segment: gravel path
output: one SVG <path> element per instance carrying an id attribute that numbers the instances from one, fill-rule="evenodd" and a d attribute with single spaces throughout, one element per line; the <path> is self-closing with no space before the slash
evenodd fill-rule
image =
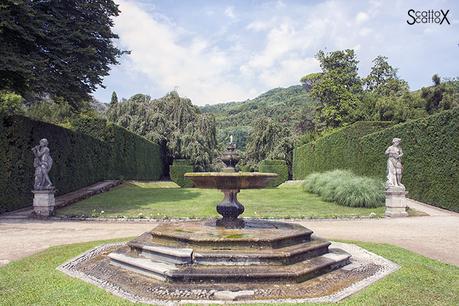
<path id="1" fill-rule="evenodd" d="M 459 266 L 459 214 L 427 207 L 429 209 L 433 209 L 430 216 L 389 219 L 339 220 L 311 220 L 298 222 L 314 231 L 318 236 L 329 239 L 340 239 L 387 243 L 397 245 L 428 257 Z M 139 223 L 115 222 L 39 221 L 26 219 L 2 219 L 0 225 L 0 265 L 25 257 L 45 249 L 51 246 L 106 239 L 136 236 L 154 227 L 157 223 L 149 222 Z"/>
<path id="2" fill-rule="evenodd" d="M 318 236 L 333 240 L 338 239 L 385 243 L 396 245 L 428 257 L 459 266 L 459 216 L 426 216 L 424 217 L 417 217 L 388 219 L 344 221 L 308 221 L 299 223 L 313 230 Z"/>

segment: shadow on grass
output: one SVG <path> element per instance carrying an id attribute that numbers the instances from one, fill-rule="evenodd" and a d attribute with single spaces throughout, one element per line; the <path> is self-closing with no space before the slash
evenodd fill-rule
<path id="1" fill-rule="evenodd" d="M 126 184 L 124 187 L 118 188 L 106 193 L 97 195 L 67 207 L 62 208 L 57 210 L 57 215 L 76 216 L 91 216 L 98 217 L 103 215 L 129 215 L 141 213 L 153 213 L 156 215 L 172 215 L 176 212 L 181 212 L 180 215 L 187 212 L 194 213 L 201 215 L 198 211 L 205 208 L 204 206 L 215 205 L 220 199 L 219 191 L 204 190 L 196 190 L 188 188 L 147 188 L 133 184 Z"/>

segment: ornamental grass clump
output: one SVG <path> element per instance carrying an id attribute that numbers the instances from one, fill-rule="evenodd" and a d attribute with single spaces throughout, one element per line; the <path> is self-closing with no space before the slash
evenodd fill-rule
<path id="1" fill-rule="evenodd" d="M 358 176 L 347 170 L 335 170 L 322 173 L 313 173 L 306 177 L 303 186 L 305 191 L 319 195 L 323 200 L 336 203 L 344 206 L 357 207 L 376 207 L 384 205 L 384 184 L 376 179 Z"/>

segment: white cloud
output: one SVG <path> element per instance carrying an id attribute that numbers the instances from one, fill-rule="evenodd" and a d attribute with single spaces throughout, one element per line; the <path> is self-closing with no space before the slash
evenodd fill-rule
<path id="1" fill-rule="evenodd" d="M 257 32 L 268 30 L 272 26 L 271 23 L 265 21 L 259 20 L 255 20 L 247 25 L 246 28 L 246 29 L 251 30 Z"/>
<path id="2" fill-rule="evenodd" d="M 115 30 L 119 35 L 122 46 L 133 52 L 128 57 L 129 67 L 146 75 L 150 81 L 165 92 L 169 91 L 178 86 L 181 94 L 190 97 L 196 104 L 213 103 L 229 99 L 237 100 L 246 98 L 246 90 L 238 84 L 228 82 L 227 76 L 231 68 L 231 60 L 228 55 L 217 47 L 211 45 L 205 38 L 194 36 L 187 40 L 180 36 L 180 29 L 176 29 L 172 24 L 159 22 L 132 2 L 120 1 L 120 8 L 122 14 L 116 19 Z"/>
<path id="3" fill-rule="evenodd" d="M 319 65 L 316 59 L 312 57 L 301 58 L 299 57 L 293 57 L 295 58 L 290 58 L 280 61 L 278 65 L 269 69 L 263 70 L 260 77 L 269 87 L 286 87 L 299 82 L 299 80 L 301 77 L 309 72 L 318 71 Z"/>
<path id="4" fill-rule="evenodd" d="M 228 18 L 234 19 L 236 17 L 234 11 L 234 7 L 230 6 L 226 7 L 226 8 L 224 12 L 225 16 L 230 17 Z"/>
<path id="5" fill-rule="evenodd" d="M 363 23 L 369 19 L 369 15 L 365 12 L 360 12 L 356 15 L 355 20 L 357 24 L 359 24 Z"/>

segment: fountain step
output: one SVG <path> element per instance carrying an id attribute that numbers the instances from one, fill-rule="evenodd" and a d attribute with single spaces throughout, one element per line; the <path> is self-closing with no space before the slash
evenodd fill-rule
<path id="1" fill-rule="evenodd" d="M 111 264 L 134 272 L 163 281 L 166 281 L 168 278 L 168 274 L 177 269 L 175 265 L 167 263 L 161 262 L 156 262 L 149 259 L 144 258 L 132 257 L 125 254 L 116 252 L 113 252 L 108 255 Z"/>
<path id="2" fill-rule="evenodd" d="M 177 264 L 192 264 L 192 257 L 193 249 L 187 248 L 181 248 L 150 244 L 149 245 L 132 241 L 133 242 L 128 242 L 128 246 L 133 250 L 137 252 L 141 256 L 150 259 L 160 261 Z"/>
<path id="3" fill-rule="evenodd" d="M 177 264 L 189 264 L 194 263 L 208 265 L 241 265 L 264 264 L 274 264 L 281 265 L 292 264 L 307 259 L 327 253 L 330 242 L 319 239 L 314 239 L 308 242 L 304 242 L 299 244 L 276 249 L 268 248 L 229 248 L 227 247 L 219 249 L 213 248 L 183 248 L 178 245 L 172 246 L 166 246 L 147 240 L 143 235 L 137 239 L 126 243 L 134 253 L 145 258 Z"/>
<path id="4" fill-rule="evenodd" d="M 216 226 L 215 220 L 201 221 L 178 222 L 164 223 L 159 225 L 150 232 L 151 236 L 154 240 L 166 245 L 177 243 L 185 244 L 188 248 L 203 247 L 215 247 L 219 248 L 232 247 L 249 247 L 258 248 L 262 247 L 279 248 L 310 241 L 313 232 L 303 226 L 296 224 L 257 220 L 245 220 L 245 227 L 238 229 L 228 229 Z"/>
<path id="5" fill-rule="evenodd" d="M 301 282 L 344 266 L 349 263 L 350 255 L 342 251 L 336 252 L 326 254 L 294 264 L 285 266 L 267 265 L 240 266 L 229 266 L 225 265 L 219 266 L 207 266 L 199 265 L 185 266 L 169 273 L 170 280 L 176 282 L 272 282 L 282 281 L 291 282 Z"/>
<path id="6" fill-rule="evenodd" d="M 330 242 L 318 239 L 315 239 L 308 242 L 304 242 L 296 245 L 275 249 L 267 248 L 255 249 L 251 248 L 247 249 L 231 249 L 223 250 L 201 249 L 194 249 L 193 256 L 193 263 L 207 265 L 252 265 L 256 264 L 261 265 L 266 264 L 287 265 L 296 263 L 314 257 L 322 255 L 327 253 Z"/>
<path id="7" fill-rule="evenodd" d="M 244 281 L 257 282 L 276 282 L 280 281 L 295 282 L 301 282 L 344 266 L 350 262 L 350 255 L 344 251 L 338 250 L 333 250 L 329 253 L 290 265 L 283 266 L 273 265 L 257 265 L 247 266 L 235 265 L 231 266 L 225 265 L 214 266 L 198 265 L 175 265 L 152 261 L 148 259 L 142 258 L 131 257 L 124 254 L 112 253 L 109 255 L 112 264 L 116 265 L 135 272 L 162 280 L 177 282 L 240 282 Z"/>

